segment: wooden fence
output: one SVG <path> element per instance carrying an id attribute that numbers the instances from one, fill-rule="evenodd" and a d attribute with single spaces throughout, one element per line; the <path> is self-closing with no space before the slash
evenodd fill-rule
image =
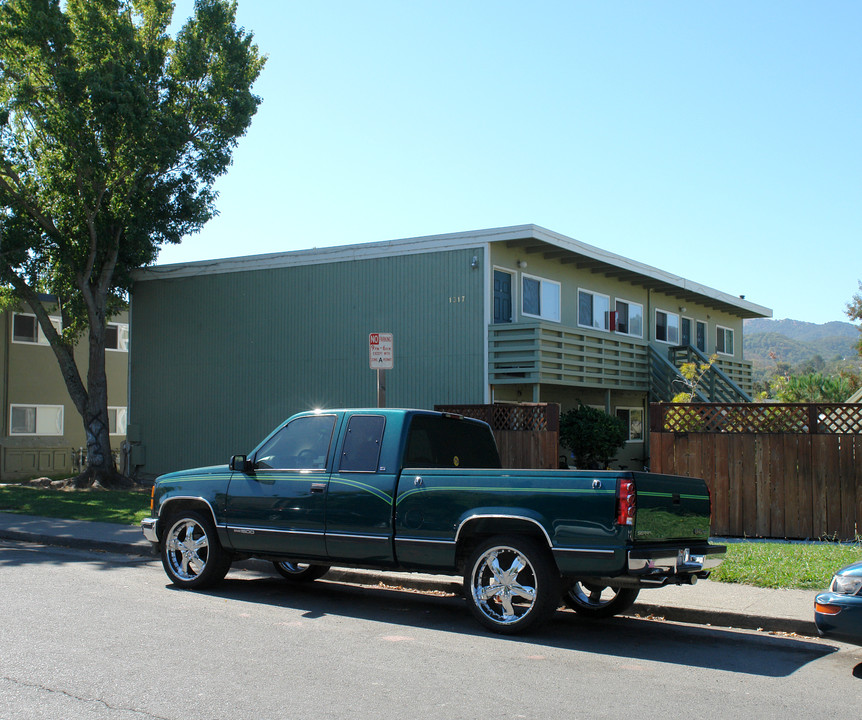
<path id="1" fill-rule="evenodd" d="M 862 534 L 862 404 L 689 404 L 685 405 L 661 404 L 650 406 L 650 467 L 651 471 L 705 478 L 711 490 L 713 507 L 712 534 L 719 535 L 803 539 L 810 538 L 831 538 L 851 540 Z"/>
<path id="2" fill-rule="evenodd" d="M 489 405 L 457 405 L 435 406 L 435 410 L 460 414 L 487 422 L 493 430 L 504 468 L 529 468 L 550 469 L 558 467 L 560 405 L 553 403 L 535 403 L 512 404 L 498 403 Z"/>

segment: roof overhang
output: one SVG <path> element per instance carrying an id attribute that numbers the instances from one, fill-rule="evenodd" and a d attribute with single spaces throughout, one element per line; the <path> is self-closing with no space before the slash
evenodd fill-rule
<path id="1" fill-rule="evenodd" d="M 134 271 L 133 278 L 137 282 L 150 280 L 263 270 L 296 266 L 355 261 L 412 254 L 418 254 L 487 246 L 493 243 L 505 243 L 507 247 L 520 249 L 527 254 L 541 254 L 544 258 L 604 276 L 613 278 L 665 294 L 685 302 L 694 302 L 744 318 L 773 317 L 770 309 L 692 281 L 578 241 L 534 224 L 359 244 L 157 266 Z"/>

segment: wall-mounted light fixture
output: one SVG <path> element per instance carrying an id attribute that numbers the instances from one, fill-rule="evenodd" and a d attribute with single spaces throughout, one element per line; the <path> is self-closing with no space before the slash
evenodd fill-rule
<path id="1" fill-rule="evenodd" d="M 471 263 L 471 268 L 476 270 L 479 266 L 479 262 L 478 258 L 475 254 L 472 258 Z"/>
<path id="2" fill-rule="evenodd" d="M 688 309 L 684 306 L 680 306 L 679 309 L 679 311 L 684 313 Z"/>
<path id="3" fill-rule="evenodd" d="M 527 267 L 527 261 L 517 260 L 516 262 L 516 266 L 523 269 Z"/>

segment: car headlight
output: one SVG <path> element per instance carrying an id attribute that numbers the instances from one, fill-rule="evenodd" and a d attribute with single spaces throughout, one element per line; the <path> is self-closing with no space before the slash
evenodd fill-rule
<path id="1" fill-rule="evenodd" d="M 848 595 L 858 595 L 862 589 L 862 576 L 844 575 L 834 575 L 830 588 L 833 593 Z"/>

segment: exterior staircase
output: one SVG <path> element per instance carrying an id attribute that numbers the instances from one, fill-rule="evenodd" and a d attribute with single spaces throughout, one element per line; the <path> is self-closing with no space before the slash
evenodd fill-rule
<path id="1" fill-rule="evenodd" d="M 688 384 L 679 369 L 684 363 L 693 362 L 699 364 L 709 364 L 709 358 L 699 350 L 690 345 L 673 347 L 669 349 L 666 356 L 650 344 L 649 348 L 650 360 L 650 390 L 653 400 L 659 402 L 671 402 L 675 395 L 688 390 Z M 697 402 L 716 403 L 750 403 L 753 399 L 728 377 L 718 366 L 714 363 L 694 392 L 693 400 Z"/>

